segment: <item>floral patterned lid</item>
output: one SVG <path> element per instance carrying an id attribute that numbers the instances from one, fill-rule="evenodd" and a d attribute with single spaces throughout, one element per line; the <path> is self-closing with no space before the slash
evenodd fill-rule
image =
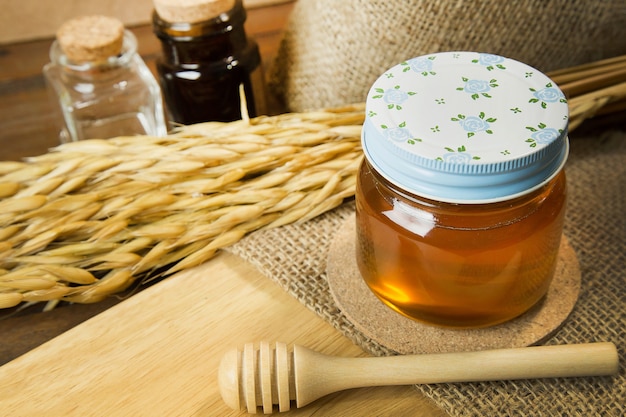
<path id="1" fill-rule="evenodd" d="M 496 55 L 471 52 L 445 52 L 410 59 L 388 70 L 377 79 L 368 93 L 362 139 L 365 156 L 375 170 L 396 186 L 423 197 L 454 203 L 480 203 L 510 199 L 538 188 L 560 171 L 567 157 L 568 149 L 567 131 L 568 107 L 564 94 L 545 74 L 523 63 Z"/>

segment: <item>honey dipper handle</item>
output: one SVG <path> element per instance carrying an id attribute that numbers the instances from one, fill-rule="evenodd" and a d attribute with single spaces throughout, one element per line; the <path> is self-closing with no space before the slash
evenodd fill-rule
<path id="1" fill-rule="evenodd" d="M 378 358 L 351 358 L 329 357 L 299 346 L 294 347 L 295 380 L 297 404 L 300 407 L 327 394 L 345 389 L 370 386 L 424 384 L 433 383 L 502 380 L 560 377 L 612 375 L 618 371 L 618 356 L 616 347 L 612 342 L 502 349 L 473 352 L 397 356 Z"/>

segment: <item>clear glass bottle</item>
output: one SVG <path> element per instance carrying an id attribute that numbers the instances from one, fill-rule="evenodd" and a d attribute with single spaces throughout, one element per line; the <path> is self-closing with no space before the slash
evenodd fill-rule
<path id="1" fill-rule="evenodd" d="M 457 328 L 483 327 L 498 324 L 521 315 L 542 299 L 547 291 L 555 271 L 566 207 L 566 181 L 563 169 L 568 153 L 567 127 L 568 109 L 564 96 L 545 75 L 527 65 L 499 56 L 466 52 L 435 54 L 406 61 L 390 69 L 375 82 L 367 97 L 367 115 L 363 130 L 364 161 L 359 172 L 356 191 L 357 261 L 361 275 L 371 290 L 388 306 L 407 317 L 432 324 Z"/>
<path id="2" fill-rule="evenodd" d="M 254 40 L 247 37 L 244 26 L 246 12 L 241 0 L 208 0 L 195 2 L 191 5 L 182 1 L 172 0 L 154 0 L 155 10 L 153 14 L 153 29 L 162 44 L 162 57 L 156 64 L 169 118 L 173 121 L 184 125 L 208 121 L 218 121 L 227 122 L 242 119 L 242 104 L 248 116 L 252 117 L 266 113 L 265 85 L 258 45 Z"/>
<path id="3" fill-rule="evenodd" d="M 119 20 L 102 16 L 85 16 L 66 22 L 59 30 L 50 50 L 51 62 L 44 67 L 44 76 L 61 114 L 62 124 L 60 135 L 61 142 L 74 141 L 93 138 L 109 138 L 117 136 L 138 135 L 165 136 L 167 132 L 160 89 L 156 80 L 137 52 L 137 42 L 135 36 L 123 27 Z"/>

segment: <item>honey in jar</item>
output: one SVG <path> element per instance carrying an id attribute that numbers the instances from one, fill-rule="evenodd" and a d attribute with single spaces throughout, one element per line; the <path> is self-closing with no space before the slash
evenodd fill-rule
<path id="1" fill-rule="evenodd" d="M 359 172 L 356 191 L 357 263 L 363 279 L 376 296 L 389 307 L 410 318 L 430 324 L 456 328 L 484 327 L 501 323 L 521 315 L 540 301 L 547 291 L 555 271 L 566 206 L 566 180 L 563 168 L 568 154 L 567 124 L 568 108 L 564 95 L 552 81 L 538 70 L 514 60 L 495 55 L 470 52 L 447 52 L 414 58 L 392 67 L 376 80 L 368 94 L 362 140 L 365 157 Z"/>

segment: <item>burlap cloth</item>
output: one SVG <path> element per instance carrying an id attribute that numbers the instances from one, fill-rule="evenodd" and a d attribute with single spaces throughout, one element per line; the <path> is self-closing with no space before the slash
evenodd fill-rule
<path id="1" fill-rule="evenodd" d="M 621 356 L 620 373 L 615 377 L 603 377 L 425 385 L 417 387 L 451 416 L 622 416 L 626 415 L 626 369 L 623 362 L 626 342 L 626 131 L 612 130 L 599 133 L 586 133 L 572 137 L 570 157 L 566 168 L 569 184 L 569 200 L 565 233 L 579 258 L 582 275 L 581 293 L 574 310 L 563 326 L 546 344 L 556 344 L 610 341 L 617 345 Z M 256 232 L 228 249 L 251 263 L 304 305 L 316 313 L 365 350 L 374 355 L 394 354 L 362 335 L 335 305 L 326 280 L 327 253 L 334 235 L 354 209 L 353 203 L 348 203 L 309 222 Z"/>
<path id="2" fill-rule="evenodd" d="M 384 70 L 412 57 L 437 52 L 462 50 L 493 53 L 520 60 L 545 72 L 626 53 L 626 2 L 622 0 L 523 0 L 512 1 L 492 0 L 298 0 L 289 19 L 279 52 L 270 72 L 270 91 L 275 92 L 290 111 L 303 111 L 365 101 L 365 95 L 374 81 Z"/>

